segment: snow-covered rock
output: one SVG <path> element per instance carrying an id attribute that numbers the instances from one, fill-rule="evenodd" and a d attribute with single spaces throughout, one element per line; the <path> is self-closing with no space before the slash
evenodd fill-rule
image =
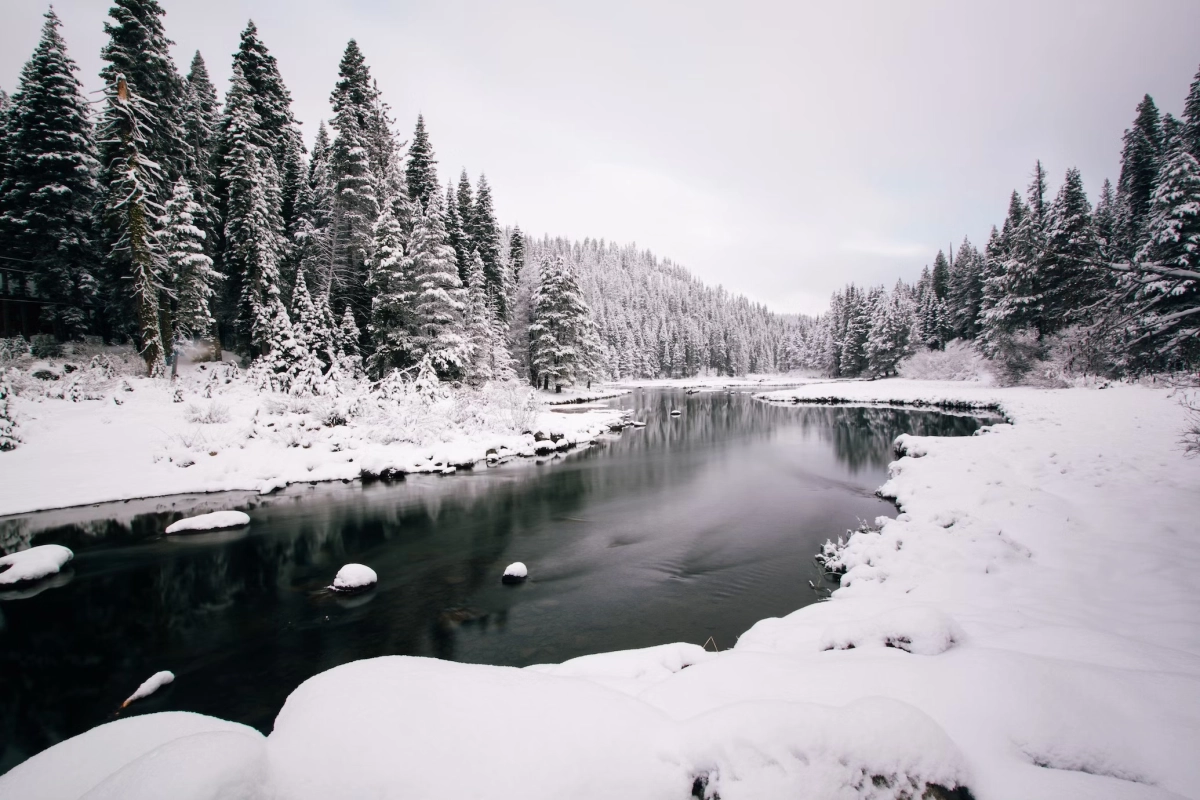
<path id="1" fill-rule="evenodd" d="M 250 524 L 250 516 L 242 511 L 226 510 L 203 514 L 179 520 L 167 527 L 165 533 L 172 534 L 196 531 L 207 531 L 238 527 Z"/>
<path id="2" fill-rule="evenodd" d="M 100 726 L 62 742 L 34 756 L 0 777 L 0 798 L 7 800 L 76 800 L 85 796 L 91 798 L 90 791 L 149 754 L 150 764 L 161 748 L 174 744 L 173 754 L 196 736 L 215 733 L 236 735 L 243 754 L 227 753 L 225 758 L 218 758 L 202 739 L 199 748 L 189 755 L 197 758 L 190 769 L 171 758 L 175 767 L 185 771 L 178 773 L 200 787 L 209 786 L 231 773 L 242 773 L 243 756 L 255 752 L 261 759 L 264 736 L 247 726 L 189 712 L 162 712 L 124 718 Z M 208 800 L 229 797 L 257 800 L 260 795 L 237 792 L 200 794 L 175 793 L 185 788 L 173 783 L 171 774 L 142 772 L 137 794 L 125 794 L 126 799 L 181 797 Z M 121 796 L 105 793 L 106 797 Z"/>
<path id="3" fill-rule="evenodd" d="M 525 580 L 529 574 L 526 565 L 521 562 L 514 562 L 506 567 L 502 576 L 502 582 L 507 583 L 519 583 Z"/>
<path id="4" fill-rule="evenodd" d="M 165 685 L 172 683 L 175 678 L 174 674 L 170 671 L 159 671 L 146 680 L 137 688 L 133 694 L 122 703 L 122 708 L 129 706 L 131 703 L 149 696 Z"/>
<path id="5" fill-rule="evenodd" d="M 337 591 L 357 591 L 367 588 L 376 584 L 378 579 L 375 571 L 366 565 L 352 563 L 344 565 L 338 572 L 331 587 Z"/>
<path id="6" fill-rule="evenodd" d="M 58 573 L 64 565 L 72 559 L 74 554 L 68 547 L 50 544 L 36 546 L 0 557 L 0 567 L 6 567 L 0 574 L 0 586 L 36 580 Z"/>

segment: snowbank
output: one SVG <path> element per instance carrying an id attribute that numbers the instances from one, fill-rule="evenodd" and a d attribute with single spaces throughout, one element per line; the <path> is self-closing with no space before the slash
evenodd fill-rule
<path id="1" fill-rule="evenodd" d="M 149 800 L 168 797 L 204 800 L 232 797 L 254 799 L 258 794 L 211 791 L 228 779 L 243 774 L 247 756 L 261 755 L 264 736 L 246 726 L 188 712 L 164 712 L 125 718 L 103 725 L 65 741 L 25 761 L 0 778 L 0 797 L 4 800 L 75 800 L 84 796 Z M 212 735 L 237 737 L 238 748 L 215 748 L 210 745 Z M 169 746 L 168 769 L 151 771 L 159 753 Z M 95 795 L 87 794 L 104 783 L 109 787 Z M 127 769 L 137 763 L 137 770 Z"/>
<path id="2" fill-rule="evenodd" d="M 34 581 L 58 573 L 64 565 L 72 559 L 74 554 L 71 550 L 63 546 L 53 544 L 36 546 L 0 557 L 0 567 L 8 567 L 0 573 L 0 585 L 13 584 L 24 581 Z"/>
<path id="3" fill-rule="evenodd" d="M 619 410 L 592 406 L 573 414 L 557 413 L 527 389 L 515 384 L 491 385 L 478 389 L 442 390 L 426 397 L 402 385 L 389 395 L 377 389 L 369 394 L 365 383 L 349 385 L 342 396 L 301 398 L 261 392 L 230 365 L 183 365 L 175 383 L 80 369 L 71 378 L 91 375 L 78 393 L 64 392 L 63 381 L 40 381 L 27 376 L 13 404 L 21 430 L 22 446 L 0 455 L 6 490 L 0 494 L 0 516 L 91 503 L 177 494 L 245 490 L 267 493 L 294 483 L 383 477 L 406 473 L 443 473 L 510 458 L 546 455 L 595 441 L 621 421 Z M 543 432 L 548 441 L 535 440 L 534 432 Z"/>
<path id="4" fill-rule="evenodd" d="M 126 707 L 137 700 L 142 699 L 151 695 L 163 686 L 172 683 L 175 678 L 174 674 L 169 671 L 159 671 L 142 683 L 131 696 L 126 699 L 122 704 L 122 708 Z"/>
<path id="5" fill-rule="evenodd" d="M 376 572 L 371 568 L 361 564 L 346 564 L 338 571 L 331 588 L 338 591 L 350 591 L 362 589 L 373 585 L 378 581 Z"/>
<path id="6" fill-rule="evenodd" d="M 207 513 L 179 520 L 166 528 L 164 533 L 171 534 L 193 531 L 203 531 L 223 529 L 248 525 L 250 521 L 249 515 L 243 512 L 230 510 Z"/>

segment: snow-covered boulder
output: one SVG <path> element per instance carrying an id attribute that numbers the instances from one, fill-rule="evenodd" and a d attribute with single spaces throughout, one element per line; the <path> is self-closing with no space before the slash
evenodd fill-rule
<path id="1" fill-rule="evenodd" d="M 348 592 L 364 590 L 374 585 L 378 580 L 376 572 L 371 568 L 361 564 L 347 564 L 339 570 L 331 587 L 336 591 Z"/>
<path id="2" fill-rule="evenodd" d="M 38 545 L 0 558 L 0 567 L 6 567 L 0 574 L 0 585 L 15 584 L 19 582 L 34 581 L 58 573 L 64 565 L 73 558 L 73 553 L 69 548 L 59 545 Z"/>
<path id="3" fill-rule="evenodd" d="M 0 778 L 0 797 L 24 800 L 74 800 L 83 796 L 94 797 L 89 792 L 120 774 L 131 775 L 125 769 L 140 762 L 144 765 L 158 753 L 178 753 L 181 747 L 195 760 L 192 769 L 178 772 L 177 776 L 191 782 L 197 791 L 182 791 L 188 782 L 164 784 L 162 780 L 174 780 L 171 774 L 160 774 L 157 781 L 141 770 L 140 789 L 136 791 L 128 784 L 126 794 L 104 792 L 98 796 L 131 798 L 164 797 L 212 800 L 222 797 L 257 798 L 259 794 L 213 791 L 203 795 L 199 791 L 241 771 L 247 757 L 261 756 L 264 737 L 251 727 L 189 712 L 162 712 L 129 717 L 105 724 L 62 742 L 18 765 Z M 235 734 L 242 754 L 228 753 L 219 754 L 196 735 Z M 177 767 L 184 768 L 173 757 L 169 760 Z M 162 749 L 174 743 L 170 751 Z"/>
<path id="4" fill-rule="evenodd" d="M 166 528 L 165 533 L 172 534 L 196 531 L 205 531 L 241 527 L 250 523 L 250 516 L 240 511 L 227 510 L 214 512 L 186 518 L 177 521 Z"/>
<path id="5" fill-rule="evenodd" d="M 521 562 L 514 562 L 505 568 L 502 578 L 502 582 L 508 584 L 519 583 L 524 581 L 528 575 L 528 571 L 526 565 Z"/>
<path id="6" fill-rule="evenodd" d="M 163 686 L 173 682 L 175 677 L 173 673 L 169 671 L 159 671 L 141 684 L 130 697 L 125 700 L 122 704 L 122 708 L 129 706 L 131 703 L 149 696 Z"/>

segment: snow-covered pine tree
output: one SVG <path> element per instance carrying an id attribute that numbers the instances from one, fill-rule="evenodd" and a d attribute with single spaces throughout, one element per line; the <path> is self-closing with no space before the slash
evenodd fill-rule
<path id="1" fill-rule="evenodd" d="M 422 208 L 427 208 L 431 201 L 431 193 L 437 190 L 438 181 L 436 170 L 436 161 L 422 115 L 418 115 L 415 131 L 407 154 L 406 179 L 410 198 L 421 203 Z"/>
<path id="2" fill-rule="evenodd" d="M 7 369 L 0 369 L 0 452 L 13 450 L 22 442 L 16 431 L 16 417 L 12 402 L 13 392 Z"/>
<path id="3" fill-rule="evenodd" d="M 0 251 L 9 258 L 30 263 L 39 298 L 47 302 L 41 309 L 42 322 L 51 325 L 59 340 L 81 337 L 88 329 L 98 290 L 96 278 L 97 256 L 92 214 L 96 191 L 95 174 L 98 165 L 86 100 L 60 33 L 58 18 L 52 9 L 46 13 L 41 39 L 30 60 L 25 64 L 6 116 L 6 166 L 0 181 Z"/>
<path id="4" fill-rule="evenodd" d="M 532 299 L 532 320 L 529 330 L 531 356 L 530 360 L 534 385 L 546 389 L 553 386 L 556 392 L 576 382 L 591 372 L 591 365 L 587 363 L 589 330 L 593 325 L 591 311 L 583 297 L 571 268 L 562 256 L 544 257 L 540 266 L 538 283 Z"/>
<path id="5" fill-rule="evenodd" d="M 164 375 L 164 344 L 161 336 L 159 303 L 164 265 L 154 225 L 161 208 L 154 202 L 149 188 L 162 180 L 157 165 L 142 153 L 141 148 L 146 141 L 142 135 L 142 125 L 149 116 L 148 109 L 120 74 L 107 90 L 100 135 L 106 153 L 113 161 L 105 166 L 107 173 L 115 178 L 108 187 L 103 213 L 106 225 L 115 235 L 114 247 L 129 270 L 126 291 L 130 292 L 137 324 L 135 338 L 151 378 Z"/>
<path id="6" fill-rule="evenodd" d="M 184 86 L 184 106 L 182 112 L 182 123 L 186 148 L 184 176 L 192 187 L 196 201 L 203 211 L 196 219 L 196 224 L 205 234 L 205 252 L 212 257 L 220 244 L 216 240 L 219 236 L 218 204 L 215 193 L 216 187 L 213 172 L 213 160 L 220 120 L 220 110 L 216 91 L 200 52 L 196 50 Z"/>
<path id="7" fill-rule="evenodd" d="M 297 270 L 292 295 L 292 304 L 290 316 L 293 329 L 293 337 L 301 348 L 316 355 L 328 364 L 333 354 L 333 335 L 327 326 L 326 322 L 308 290 L 303 271 Z"/>
<path id="8" fill-rule="evenodd" d="M 361 353 L 360 344 L 360 331 L 354 316 L 348 304 L 344 310 L 340 323 L 336 330 L 335 341 L 340 355 L 355 359 L 359 358 Z"/>
<path id="9" fill-rule="evenodd" d="M 1009 332 L 1024 328 L 1035 328 L 1040 334 L 1044 319 L 1044 308 L 1042 262 L 1045 252 L 1045 173 L 1038 161 L 1027 194 L 1027 202 L 1015 208 L 1010 202 L 1010 214 L 1002 234 L 1005 258 L 999 285 L 993 288 L 998 301 L 990 311 L 993 323 L 999 328 Z"/>
<path id="10" fill-rule="evenodd" d="M 913 324 L 911 304 L 905 294 L 903 285 L 899 283 L 891 293 L 877 295 L 871 317 L 871 329 L 866 346 L 867 366 L 871 376 L 885 377 L 896 373 L 897 366 L 901 360 L 911 353 L 909 337 Z"/>
<path id="11" fill-rule="evenodd" d="M 1130 347 L 1138 360 L 1137 367 L 1178 368 L 1195 365 L 1200 359 L 1200 166 L 1182 135 L 1175 135 L 1167 144 L 1150 206 L 1146 227 L 1146 242 L 1138 253 L 1133 273 L 1126 281 L 1135 302 L 1131 315 L 1138 335 Z"/>
<path id="12" fill-rule="evenodd" d="M 1147 94 L 1138 105 L 1133 127 L 1124 132 L 1120 175 L 1117 186 L 1118 220 L 1118 247 L 1123 261 L 1133 258 L 1146 241 L 1145 229 L 1158 174 L 1160 157 L 1163 147 L 1160 116 L 1153 99 Z"/>
<path id="13" fill-rule="evenodd" d="M 495 306 L 502 321 L 507 321 L 509 317 L 508 301 L 510 290 L 510 280 L 501 258 L 500 235 L 495 216 L 490 188 L 485 175 L 481 175 L 478 182 L 475 200 L 470 222 L 470 235 L 471 243 L 482 259 L 488 294 Z"/>
<path id="14" fill-rule="evenodd" d="M 1188 147 L 1193 156 L 1200 161 L 1200 70 L 1198 70 L 1189 90 L 1184 106 L 1183 117 L 1186 126 L 1185 133 L 1185 139 Z"/>
<path id="15" fill-rule="evenodd" d="M 480 384 L 490 381 L 510 380 L 516 376 L 507 340 L 507 328 L 499 319 L 494 302 L 488 297 L 482 258 L 475 251 L 471 261 L 467 285 L 466 332 L 470 348 L 470 357 L 465 376 L 470 383 Z"/>
<path id="16" fill-rule="evenodd" d="M 1108 276 L 1096 265 L 1101 253 L 1101 243 L 1095 228 L 1079 170 L 1071 167 L 1048 213 L 1045 254 L 1042 260 L 1043 307 L 1041 329 L 1043 333 L 1053 333 L 1070 325 L 1093 317 L 1096 305 L 1107 298 L 1109 285 Z"/>
<path id="17" fill-rule="evenodd" d="M 470 243 L 470 233 L 473 229 L 474 210 L 475 204 L 473 188 L 467 171 L 464 167 L 460 173 L 459 181 L 457 189 L 457 206 L 463 229 L 468 241 L 467 250 L 472 250 L 474 245 Z"/>
<path id="18" fill-rule="evenodd" d="M 981 306 L 983 290 L 983 260 L 981 255 L 965 236 L 951 268 L 947 306 L 949 310 L 952 336 L 968 340 L 974 340 L 978 333 L 977 320 Z"/>
<path id="19" fill-rule="evenodd" d="M 932 287 L 936 295 L 939 300 L 944 300 L 948 297 L 950 282 L 950 265 L 944 252 L 939 250 L 935 258 L 931 275 L 932 281 Z"/>
<path id="20" fill-rule="evenodd" d="M 104 31 L 109 37 L 101 52 L 101 57 L 106 63 L 99 74 L 107 86 L 114 86 L 118 75 L 123 76 L 131 90 L 148 112 L 142 124 L 141 135 L 145 142 L 140 148 L 142 157 L 157 165 L 160 176 L 146 187 L 155 202 L 162 204 L 169 198 L 176 177 L 184 172 L 186 147 L 181 114 L 185 106 L 184 85 L 169 52 L 171 42 L 166 36 L 162 18 L 166 13 L 156 0 L 113 0 L 108 14 L 112 20 L 104 22 Z M 101 161 L 104 168 L 114 163 L 114 155 L 101 147 Z M 111 184 L 113 175 L 101 173 L 101 186 Z"/>
<path id="21" fill-rule="evenodd" d="M 976 319 L 977 340 L 984 353 L 990 356 L 994 354 L 997 341 L 1004 331 L 1004 318 L 1000 307 L 1004 292 L 1004 267 L 1006 256 L 1003 234 L 993 225 L 983 256 L 982 267 L 982 294 L 979 313 Z M 1014 192 L 1010 201 L 1009 218 L 1011 220 L 1015 211 L 1020 214 L 1022 207 L 1019 196 Z"/>
<path id="22" fill-rule="evenodd" d="M 413 332 L 413 352 L 416 359 L 430 358 L 441 379 L 454 379 L 460 377 L 466 364 L 468 345 L 464 330 L 465 290 L 459 278 L 453 249 L 449 244 L 440 189 L 435 185 L 429 196 L 429 205 L 421 208 L 414 199 L 415 220 L 407 248 L 411 261 L 415 293 L 413 308 L 416 326 Z"/>
<path id="23" fill-rule="evenodd" d="M 375 223 L 372 253 L 369 263 L 368 282 L 371 294 L 371 310 L 368 329 L 375 349 L 367 361 L 367 368 L 374 377 L 381 378 L 394 370 L 408 367 L 415 363 L 416 345 L 414 339 L 417 326 L 415 314 L 416 283 L 413 260 L 405 252 L 407 235 L 396 211 L 397 204 L 408 203 L 407 197 L 396 197 L 385 204 L 383 212 Z"/>
<path id="24" fill-rule="evenodd" d="M 335 189 L 332 177 L 332 146 L 323 120 L 319 125 L 304 185 L 297 195 L 296 221 L 292 235 L 292 258 L 297 270 L 303 270 L 316 303 L 321 298 L 328 300 L 331 286 L 328 280 L 330 276 L 329 267 L 332 262 L 332 225 Z"/>
<path id="25" fill-rule="evenodd" d="M 1117 204 L 1114 190 L 1110 181 L 1105 178 L 1093 216 L 1093 222 L 1099 242 L 1101 260 L 1107 263 L 1121 258 L 1116 250 L 1117 240 Z"/>
<path id="26" fill-rule="evenodd" d="M 7 170 L 9 146 L 7 140 L 7 133 L 9 125 L 9 115 L 11 107 L 11 99 L 8 93 L 0 88 L 0 181 L 3 181 Z"/>
<path id="27" fill-rule="evenodd" d="M 177 339 L 186 339 L 212 336 L 216 322 L 209 303 L 215 294 L 214 286 L 223 277 L 213 269 L 212 260 L 205 252 L 204 243 L 206 235 L 197 222 L 203 217 L 203 210 L 194 198 L 193 189 L 182 176 L 175 184 L 173 194 L 165 209 L 160 240 L 166 260 L 167 272 L 172 278 L 175 296 L 174 328 Z"/>
<path id="28" fill-rule="evenodd" d="M 457 199 L 452 187 L 448 184 L 445 198 L 446 216 L 446 226 L 451 245 L 454 249 L 460 278 L 464 286 L 468 285 L 468 281 L 471 264 L 471 251 L 468 246 L 469 238 L 464 230 L 461 218 L 459 214 Z"/>
<path id="29" fill-rule="evenodd" d="M 517 285 L 520 281 L 521 272 L 525 265 L 525 248 L 524 235 L 518 225 L 515 225 L 509 237 L 509 256 L 508 269 L 513 284 Z"/>

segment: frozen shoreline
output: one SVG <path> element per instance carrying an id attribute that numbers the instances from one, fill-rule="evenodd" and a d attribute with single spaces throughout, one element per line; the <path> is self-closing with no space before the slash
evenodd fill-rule
<path id="1" fill-rule="evenodd" d="M 687 643 L 603 654 L 521 670 L 395 656 L 356 662 L 323 673 L 294 690 L 258 756 L 209 762 L 208 780 L 248 786 L 246 797 L 320 798 L 332 791 L 367 796 L 487 794 L 498 797 L 679 797 L 692 787 L 733 800 L 740 797 L 919 796 L 926 785 L 969 787 L 975 798 L 1162 798 L 1200 795 L 1200 548 L 1200 464 L 1176 447 L 1186 414 L 1168 390 L 1118 385 L 1105 389 L 1043 390 L 894 380 L 812 385 L 757 395 L 773 402 L 815 402 L 835 396 L 850 403 L 999 407 L 1010 421 L 967 439 L 901 436 L 902 451 L 882 492 L 900 503 L 902 514 L 878 520 L 878 530 L 853 535 L 838 557 L 847 570 L 833 599 L 751 627 L 731 650 L 715 655 Z M 138 774 L 153 797 L 154 764 L 124 750 L 107 757 L 102 728 L 90 732 L 98 780 L 124 766 L 125 784 Z M 56 747 L 0 778 L 0 797 L 21 796 L 27 787 L 53 783 Z M 179 758 L 193 745 L 166 731 L 155 744 Z"/>

